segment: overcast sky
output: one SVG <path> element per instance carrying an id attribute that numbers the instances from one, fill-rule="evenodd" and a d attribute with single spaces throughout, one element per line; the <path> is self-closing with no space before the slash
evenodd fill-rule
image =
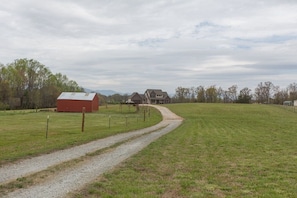
<path id="1" fill-rule="evenodd" d="M 0 0 L 0 62 L 5 65 L 21 58 L 35 59 L 46 66 L 54 73 L 61 73 L 67 75 L 69 79 L 76 81 L 80 86 L 91 89 L 110 89 L 121 92 L 131 92 L 136 91 L 142 93 L 149 88 L 159 88 L 173 94 L 178 86 L 191 87 L 216 85 L 226 89 L 234 84 L 241 88 L 248 87 L 253 90 L 261 82 L 269 81 L 284 88 L 297 80 L 297 0 L 162 0 L 71 0 L 18 0 L 8 1 Z"/>

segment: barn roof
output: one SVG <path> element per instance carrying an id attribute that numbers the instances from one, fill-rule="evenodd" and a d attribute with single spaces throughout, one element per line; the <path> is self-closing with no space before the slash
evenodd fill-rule
<path id="1" fill-rule="evenodd" d="M 56 99 L 59 100 L 79 100 L 92 101 L 94 98 L 96 94 L 97 93 L 91 93 L 75 92 L 62 92 L 58 98 Z"/>

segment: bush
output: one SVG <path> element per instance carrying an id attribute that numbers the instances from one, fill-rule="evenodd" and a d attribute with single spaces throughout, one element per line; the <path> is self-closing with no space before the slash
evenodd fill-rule
<path id="1" fill-rule="evenodd" d="M 9 105 L 4 103 L 0 102 L 0 110 L 4 110 L 9 109 Z"/>

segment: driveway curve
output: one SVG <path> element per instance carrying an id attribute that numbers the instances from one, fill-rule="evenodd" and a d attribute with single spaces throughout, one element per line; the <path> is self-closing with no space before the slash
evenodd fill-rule
<path id="1" fill-rule="evenodd" d="M 25 189 L 20 189 L 6 195 L 6 197 L 64 197 L 69 192 L 83 188 L 84 185 L 94 180 L 103 173 L 111 169 L 120 163 L 138 152 L 163 135 L 175 129 L 181 124 L 183 119 L 175 114 L 165 107 L 154 105 L 149 105 L 160 110 L 163 117 L 161 122 L 154 126 L 139 130 L 113 136 L 98 140 L 82 145 L 25 160 L 13 164 L 5 165 L 0 168 L 0 185 L 14 180 L 46 169 L 64 162 L 76 159 L 85 155 L 116 144 L 123 141 L 130 140 L 118 146 L 110 152 L 95 156 L 80 166 L 74 168 L 70 168 L 58 173 L 47 180 L 43 182 Z"/>

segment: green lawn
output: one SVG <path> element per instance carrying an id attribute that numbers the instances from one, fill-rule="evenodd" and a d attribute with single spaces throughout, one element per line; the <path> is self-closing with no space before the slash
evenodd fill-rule
<path id="1" fill-rule="evenodd" d="M 100 108 L 99 112 L 85 114 L 85 125 L 83 134 L 82 132 L 82 113 L 65 113 L 49 112 L 30 110 L 0 111 L 0 165 L 10 161 L 30 156 L 34 156 L 39 154 L 51 152 L 55 150 L 62 149 L 112 135 L 154 125 L 162 120 L 161 114 L 156 109 L 147 107 L 140 107 L 140 111 L 136 113 L 136 108 L 131 105 L 111 105 L 106 108 L 105 106 Z M 47 118 L 49 115 L 48 138 L 46 139 Z M 144 111 L 145 110 L 146 119 L 144 122 Z"/>
<path id="2" fill-rule="evenodd" d="M 297 193 L 297 114 L 284 108 L 276 106 L 260 105 L 218 104 L 172 104 L 166 106 L 179 115 L 185 118 L 184 122 L 179 128 L 156 141 L 111 172 L 106 173 L 73 197 L 268 197 L 296 197 Z"/>

